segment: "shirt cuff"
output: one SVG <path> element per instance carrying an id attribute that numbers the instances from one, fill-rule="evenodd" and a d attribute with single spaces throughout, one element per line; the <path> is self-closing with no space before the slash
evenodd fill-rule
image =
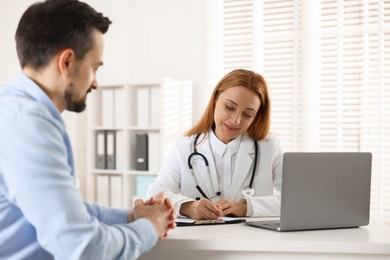
<path id="1" fill-rule="evenodd" d="M 141 245 L 143 245 L 141 254 L 143 254 L 151 250 L 156 244 L 158 240 L 158 235 L 156 231 L 152 222 L 145 218 L 140 218 L 130 223 L 137 231 L 141 240 Z"/>
<path id="2" fill-rule="evenodd" d="M 250 199 L 246 198 L 247 209 L 246 216 L 249 217 L 253 216 L 254 214 L 253 207 Z"/>
<path id="3" fill-rule="evenodd" d="M 86 208 L 90 215 L 94 216 L 100 221 L 108 225 L 123 224 L 128 223 L 128 210 L 126 209 L 111 208 L 107 207 L 95 203 L 89 204 L 91 203 L 84 202 L 84 204 Z"/>
<path id="4" fill-rule="evenodd" d="M 176 215 L 177 216 L 182 217 L 186 217 L 188 216 L 181 215 L 180 213 L 181 205 L 186 202 L 196 201 L 192 199 L 184 199 L 179 201 L 178 200 L 175 204 L 174 202 L 174 208 Z"/>
<path id="5" fill-rule="evenodd" d="M 106 208 L 101 212 L 101 221 L 108 225 L 123 224 L 129 223 L 128 222 L 128 210 L 126 209 Z"/>

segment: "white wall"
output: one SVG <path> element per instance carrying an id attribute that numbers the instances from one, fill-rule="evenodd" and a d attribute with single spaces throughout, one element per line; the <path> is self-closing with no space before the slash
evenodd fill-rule
<path id="1" fill-rule="evenodd" d="M 200 77 L 198 69 L 201 63 L 200 59 L 201 55 L 203 19 L 203 4 L 205 0 L 143 0 L 139 1 L 133 0 L 87 0 L 86 2 L 111 19 L 113 23 L 105 37 L 106 44 L 104 58 L 104 65 L 99 71 L 98 77 L 100 84 L 111 84 L 131 82 L 157 82 L 166 76 L 178 79 L 191 79 L 196 83 Z M 15 45 L 14 36 L 19 19 L 26 8 L 37 0 L 21 0 L 15 1 L 7 0 L 0 3 L 0 29 L 1 33 L 0 48 L 0 84 L 7 82 L 16 73 L 20 71 Z M 81 191 L 85 195 L 86 187 L 85 179 L 86 169 L 86 113 L 78 114 L 63 112 L 73 146 L 77 174 L 79 178 Z"/>
<path id="2" fill-rule="evenodd" d="M 107 83 L 127 82 L 148 80 L 153 81 L 160 81 L 162 77 L 169 76 L 181 79 L 194 79 L 196 75 L 197 49 L 199 39 L 197 27 L 200 19 L 197 9 L 200 1 L 192 0 L 144 0 L 140 1 L 118 1 L 124 3 L 113 5 L 111 1 L 106 1 L 102 9 L 114 21 L 106 38 L 105 64 L 101 72 L 101 81 Z"/>

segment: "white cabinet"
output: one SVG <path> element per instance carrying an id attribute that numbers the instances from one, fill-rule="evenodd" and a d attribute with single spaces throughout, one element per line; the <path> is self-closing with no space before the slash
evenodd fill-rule
<path id="1" fill-rule="evenodd" d="M 97 90 L 92 92 L 87 102 L 88 120 L 88 148 L 87 199 L 107 206 L 128 208 L 132 206 L 134 198 L 139 197 L 144 198 L 147 185 L 153 181 L 173 141 L 191 127 L 192 123 L 193 85 L 191 81 L 166 80 L 160 83 L 141 83 L 118 85 L 102 86 Z"/>

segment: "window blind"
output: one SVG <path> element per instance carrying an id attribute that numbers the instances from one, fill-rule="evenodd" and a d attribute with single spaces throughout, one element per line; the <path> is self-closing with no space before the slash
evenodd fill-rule
<path id="1" fill-rule="evenodd" d="M 217 57 L 206 65 L 204 73 L 209 80 L 203 83 L 211 90 L 222 75 L 236 68 L 246 68 L 255 70 L 265 77 L 269 86 L 272 102 L 272 121 L 271 130 L 282 138 L 284 148 L 288 151 L 368 151 L 373 153 L 371 211 L 371 218 L 390 222 L 390 0 L 322 0 L 318 1 L 304 0 L 222 0 L 208 2 L 208 19 L 206 23 L 208 57 Z"/>

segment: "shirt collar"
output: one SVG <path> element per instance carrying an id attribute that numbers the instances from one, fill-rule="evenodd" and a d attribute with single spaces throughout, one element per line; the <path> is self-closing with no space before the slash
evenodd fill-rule
<path id="1" fill-rule="evenodd" d="M 65 124 L 61 116 L 61 115 L 56 107 L 53 102 L 41 88 L 31 79 L 23 73 L 18 73 L 13 80 L 12 80 L 10 85 L 18 89 L 23 92 L 28 96 L 44 105 L 50 112 L 54 118 L 56 118 L 65 128 Z"/>
<path id="2" fill-rule="evenodd" d="M 223 157 L 226 151 L 229 150 L 230 154 L 230 155 L 234 155 L 238 150 L 241 142 L 242 136 L 242 135 L 239 136 L 227 144 L 224 143 L 216 137 L 215 133 L 211 130 L 210 133 L 210 143 L 212 150 L 216 153 L 221 157 Z"/>

